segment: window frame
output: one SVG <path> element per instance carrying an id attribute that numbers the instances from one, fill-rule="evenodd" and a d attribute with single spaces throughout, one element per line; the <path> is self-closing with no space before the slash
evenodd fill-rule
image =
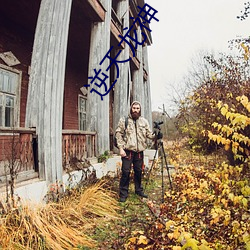
<path id="1" fill-rule="evenodd" d="M 88 120 L 85 119 L 85 129 L 81 129 L 81 121 L 80 117 L 81 117 L 80 115 L 81 113 L 85 114 L 85 118 L 86 117 L 87 113 L 87 97 L 82 95 L 78 95 L 78 129 L 81 131 L 86 131 L 87 123 L 86 121 Z M 82 112 L 81 109 L 81 99 L 84 99 L 85 101 L 85 112 Z M 84 128 L 84 125 L 83 126 Z"/>
<path id="2" fill-rule="evenodd" d="M 2 64 L 0 64 L 0 69 L 4 70 L 17 75 L 17 80 L 16 85 L 17 83 L 16 89 L 16 93 L 14 94 L 9 92 L 1 91 L 0 89 L 0 95 L 2 95 L 4 100 L 5 100 L 7 95 L 8 96 L 14 97 L 14 117 L 13 126 L 8 127 L 6 126 L 5 125 L 5 110 L 3 115 L 4 123 L 2 127 L 0 124 L 0 127 L 5 128 L 20 127 L 20 107 L 21 91 L 22 73 L 22 71 L 18 70 Z M 4 106 L 5 107 L 6 107 L 5 103 Z"/>

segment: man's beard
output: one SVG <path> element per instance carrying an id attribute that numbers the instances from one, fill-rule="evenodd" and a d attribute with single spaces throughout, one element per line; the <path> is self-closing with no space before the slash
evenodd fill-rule
<path id="1" fill-rule="evenodd" d="M 131 115 L 133 119 L 133 120 L 137 120 L 140 116 L 140 113 L 136 112 L 133 112 Z"/>

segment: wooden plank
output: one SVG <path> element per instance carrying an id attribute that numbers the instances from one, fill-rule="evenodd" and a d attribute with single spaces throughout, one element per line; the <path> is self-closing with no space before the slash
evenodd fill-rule
<path id="1" fill-rule="evenodd" d="M 122 34 L 119 29 L 115 24 L 113 20 L 111 22 L 111 28 L 110 26 L 111 32 L 116 40 L 118 44 L 121 40 L 122 39 L 118 36 L 121 35 L 122 37 Z M 125 42 L 123 41 L 120 46 L 121 46 L 122 49 L 126 48 L 125 47 Z"/>
<path id="2" fill-rule="evenodd" d="M 36 130 L 31 128 L 17 127 L 12 128 L 6 127 L 0 127 L 0 134 L 5 133 L 29 133 L 33 134 L 37 131 Z"/>
<path id="3" fill-rule="evenodd" d="M 105 8 L 99 0 L 76 0 L 76 3 L 79 9 L 81 9 L 81 11 L 86 17 L 94 22 L 104 22 L 105 18 L 106 11 Z"/>
<path id="4" fill-rule="evenodd" d="M 83 135 L 94 135 L 98 134 L 96 132 L 88 131 L 73 130 L 62 130 L 62 134 L 65 135 L 63 134 L 68 134 Z"/>
<path id="5" fill-rule="evenodd" d="M 132 51 L 130 50 L 129 52 L 131 59 L 132 57 L 131 62 L 131 66 L 133 70 L 139 70 L 140 68 L 141 63 L 137 56 L 133 57 Z"/>
<path id="6" fill-rule="evenodd" d="M 11 51 L 7 51 L 9 52 L 0 53 L 0 58 L 9 66 L 14 66 L 20 64 L 20 62 Z"/>
<path id="7" fill-rule="evenodd" d="M 145 69 L 144 67 L 143 70 L 143 77 L 144 81 L 147 81 L 148 79 L 148 74 L 146 70 Z"/>
<path id="8" fill-rule="evenodd" d="M 18 174 L 16 179 L 16 183 L 15 183 L 16 185 L 22 183 L 22 182 L 37 178 L 38 178 L 38 173 L 36 172 L 33 171 L 35 170 L 29 170 L 31 171 L 22 172 Z M 0 176 L 0 188 L 4 187 L 6 184 L 6 176 Z M 10 175 L 7 175 L 7 180 L 10 180 Z"/>

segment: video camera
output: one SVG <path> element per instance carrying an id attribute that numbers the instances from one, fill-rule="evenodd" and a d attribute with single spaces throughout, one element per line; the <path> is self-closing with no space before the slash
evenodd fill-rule
<path id="1" fill-rule="evenodd" d="M 160 125 L 164 124 L 163 123 L 163 121 L 157 122 L 158 121 L 154 121 L 154 129 L 156 129 L 161 130 Z"/>
<path id="2" fill-rule="evenodd" d="M 158 138 L 159 139 L 162 139 L 163 138 L 163 134 L 161 132 L 160 124 L 161 126 L 163 123 L 163 121 L 159 121 L 158 123 L 158 121 L 154 121 L 154 134 L 156 135 L 155 140 L 156 138 L 155 143 L 155 147 L 157 143 Z"/>

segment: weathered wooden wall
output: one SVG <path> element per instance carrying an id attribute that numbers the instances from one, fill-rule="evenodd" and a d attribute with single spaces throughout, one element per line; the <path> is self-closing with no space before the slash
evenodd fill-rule
<path id="1" fill-rule="evenodd" d="M 108 75 L 110 71 L 105 71 L 110 63 L 107 58 L 101 66 L 99 64 L 114 42 L 112 36 L 118 39 L 112 28 L 112 1 L 116 1 L 116 14 L 122 23 L 124 28 L 130 26 L 129 20 L 132 1 L 134 6 L 133 14 L 136 15 L 135 6 L 139 4 L 137 0 L 99 0 L 74 0 L 74 11 L 72 11 L 72 0 L 35 0 L 32 6 L 27 2 L 14 0 L 14 5 L 8 4 L 8 9 L 0 8 L 0 20 L 0 52 L 12 51 L 21 63 L 11 68 L 22 71 L 22 77 L 20 103 L 20 122 L 17 126 L 35 127 L 37 132 L 39 159 L 39 170 L 40 178 L 45 180 L 49 183 L 62 180 L 62 162 L 62 141 L 63 133 L 62 128 L 78 130 L 78 97 L 82 85 L 87 84 L 87 77 L 93 76 L 95 69 L 100 69 Z M 138 46 L 137 54 L 133 61 L 119 64 L 119 72 L 120 76 L 117 80 L 112 96 L 105 96 L 102 101 L 100 96 L 93 92 L 88 94 L 87 111 L 87 130 L 92 132 L 97 131 L 97 153 L 101 154 L 106 150 L 110 149 L 110 125 L 114 130 L 120 117 L 128 114 L 131 100 L 139 100 L 142 104 L 142 114 L 151 122 L 150 80 L 143 78 L 144 70 L 149 71 L 148 65 L 147 46 Z M 127 60 L 131 55 L 130 47 L 125 42 L 122 51 L 117 60 Z M 78 156 L 83 152 L 87 152 L 86 139 L 82 140 L 74 137 L 77 145 L 80 140 L 83 144 L 78 152 Z M 22 19 L 20 23 L 16 14 L 19 10 L 12 6 L 22 7 Z M 69 148 L 73 143 L 65 143 L 69 159 Z M 95 141 L 91 148 L 91 157 L 95 152 Z M 111 72 L 113 77 L 117 73 L 114 66 Z M 31 16 L 25 16 L 27 7 Z M 71 31 L 69 35 L 69 26 L 73 24 Z M 138 30 L 139 38 L 142 31 Z M 99 91 L 104 92 L 103 86 Z M 21 22 L 25 19 L 25 23 Z"/>
<path id="2" fill-rule="evenodd" d="M 64 82 L 68 32 L 72 0 L 42 0 L 40 8 L 35 36 L 31 67 L 30 85 L 29 88 L 27 106 L 26 127 L 36 127 L 37 131 L 38 139 L 39 163 L 40 177 L 50 182 L 60 181 L 62 178 L 62 123 Z"/>

